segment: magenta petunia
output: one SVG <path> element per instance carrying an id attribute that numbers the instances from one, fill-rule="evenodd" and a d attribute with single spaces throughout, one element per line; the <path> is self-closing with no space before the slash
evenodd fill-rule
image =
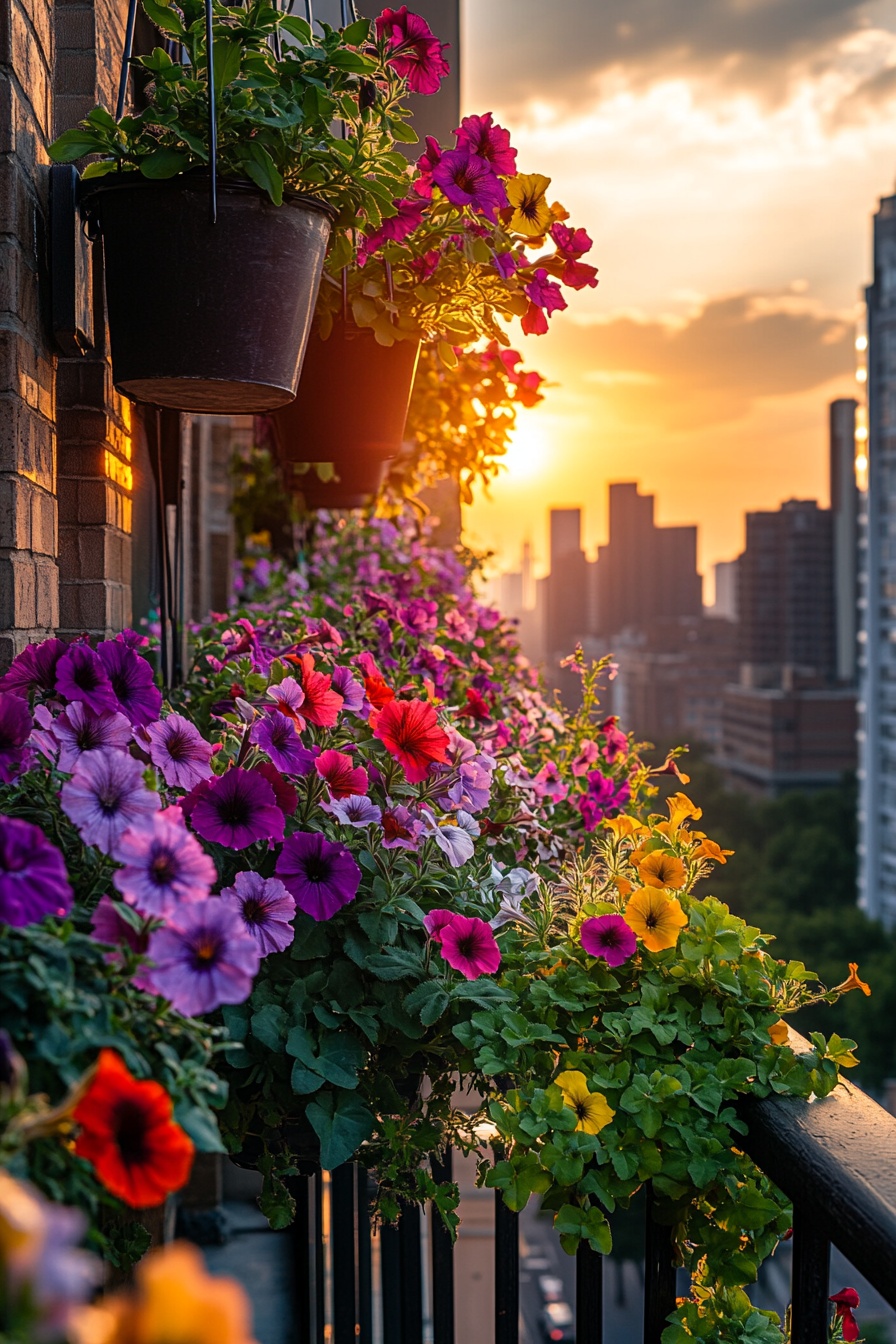
<path id="1" fill-rule="evenodd" d="M 190 819 L 193 827 L 203 838 L 235 850 L 241 850 L 260 840 L 282 840 L 284 832 L 284 814 L 277 805 L 271 784 L 256 772 L 234 766 L 223 775 L 206 781 L 198 799 L 192 807 Z"/>
<path id="2" fill-rule="evenodd" d="M 9 784 L 27 768 L 31 753 L 27 744 L 33 725 L 32 716 L 25 701 L 14 693 L 0 693 L 0 782 Z"/>
<path id="3" fill-rule="evenodd" d="M 266 878 L 255 872 L 246 871 L 236 874 L 233 886 L 222 890 L 220 899 L 236 908 L 251 935 L 256 939 L 262 956 L 283 950 L 293 942 L 295 934 L 292 922 L 296 909 L 295 899 L 278 878 Z"/>
<path id="4" fill-rule="evenodd" d="M 456 913 L 448 909 L 438 908 L 426 913 L 423 922 L 423 926 L 430 939 L 434 942 L 441 944 L 443 929 L 456 918 Z"/>
<path id="5" fill-rule="evenodd" d="M 500 952 L 491 927 L 482 919 L 457 915 L 441 928 L 441 956 L 468 980 L 474 980 L 485 974 L 493 974 L 498 970 L 501 960 Z"/>
<path id="6" fill-rule="evenodd" d="M 377 37 L 386 41 L 388 52 L 387 60 L 397 73 L 407 79 L 409 89 L 414 93 L 430 95 L 438 92 L 442 79 L 450 73 L 450 67 L 443 54 L 445 47 L 434 35 L 425 20 L 420 16 L 409 11 L 405 4 L 398 9 L 385 8 L 375 21 Z"/>
<path id="7" fill-rule="evenodd" d="M 180 906 L 164 926 L 149 937 L 148 955 L 153 964 L 149 974 L 153 991 L 165 997 L 180 1014 L 191 1017 L 209 1013 L 221 1005 L 244 1002 L 249 996 L 261 956 L 259 946 L 233 903 L 211 896 L 205 900 Z"/>
<path id="8" fill-rule="evenodd" d="M 206 898 L 217 878 L 215 865 L 196 839 L 186 830 L 179 809 L 173 808 L 161 814 L 155 814 L 147 825 L 125 831 L 117 843 L 115 856 L 124 866 L 113 874 L 113 882 L 128 903 L 145 916 L 165 916 L 181 902 L 196 901 Z"/>
<path id="9" fill-rule="evenodd" d="M 133 724 L 140 726 L 148 725 L 157 719 L 162 703 L 162 694 L 155 684 L 153 670 L 149 662 L 123 641 L 115 639 L 102 642 L 97 646 L 96 652 L 105 669 L 120 709 Z"/>
<path id="10" fill-rule="evenodd" d="M 39 827 L 21 819 L 0 815 L 0 921 L 18 928 L 38 921 L 49 915 L 62 918 L 71 909 L 73 898 L 62 853 L 49 841 Z"/>
<path id="11" fill-rule="evenodd" d="M 331 799 L 342 799 L 354 794 L 366 794 L 369 786 L 368 774 L 363 767 L 355 766 L 351 756 L 332 749 L 323 752 L 315 761 L 315 768 L 320 777 L 327 782 Z"/>
<path id="12" fill-rule="evenodd" d="M 213 748 L 202 736 L 193 724 L 180 714 L 172 713 L 166 719 L 153 723 L 146 728 L 144 736 L 149 742 L 148 752 L 153 764 L 160 770 L 168 786 L 190 790 L 203 780 L 211 778 L 213 771 L 210 763 L 213 755 Z"/>
<path id="13" fill-rule="evenodd" d="M 384 220 L 380 227 L 363 236 L 361 240 L 361 260 L 380 249 L 388 241 L 402 241 L 411 235 L 421 223 L 427 208 L 427 202 L 422 199 L 402 199 L 393 202 L 397 213 Z"/>
<path id="14" fill-rule="evenodd" d="M 139 825 L 160 807 L 159 795 L 146 788 L 141 765 L 130 755 L 116 750 L 104 749 L 85 753 L 79 760 L 72 776 L 62 787 L 59 795 L 63 810 L 77 828 L 84 843 L 98 846 L 105 854 L 113 854 L 120 837 L 128 828 Z"/>
<path id="15" fill-rule="evenodd" d="M 417 161 L 416 166 L 419 174 L 414 181 L 413 188 L 416 194 L 427 199 L 431 199 L 433 183 L 432 175 L 441 158 L 442 150 L 438 142 L 434 137 L 427 135 L 425 139 L 426 149 Z"/>
<path id="16" fill-rule="evenodd" d="M 49 749 L 54 757 L 58 751 L 58 768 L 65 773 L 72 773 L 85 752 L 107 749 L 128 752 L 132 739 L 131 725 L 126 717 L 118 711 L 96 713 L 80 702 L 73 702 L 53 720 L 46 707 L 38 707 L 34 715 L 45 731 L 40 734 L 41 750 Z"/>
<path id="17" fill-rule="evenodd" d="M 91 927 L 94 939 L 115 949 L 126 946 L 135 953 L 145 957 L 148 947 L 149 935 L 146 930 L 138 931 L 123 912 L 121 903 L 114 901 L 106 894 L 100 900 L 91 917 Z M 142 967 L 134 974 L 132 982 L 136 988 L 151 991 L 150 973 L 148 968 Z M 111 953 L 105 959 L 110 966 L 121 962 L 121 951 Z"/>
<path id="18" fill-rule="evenodd" d="M 496 176 L 487 160 L 472 154 L 466 147 L 444 152 L 433 173 L 433 184 L 439 188 L 450 202 L 459 206 L 467 206 L 489 217 L 494 217 L 495 211 L 508 205 L 506 192 L 500 178 Z"/>
<path id="19" fill-rule="evenodd" d="M 29 645 L 12 662 L 8 670 L 0 680 L 0 691 L 8 692 L 26 699 L 31 690 L 48 691 L 55 689 L 57 664 L 60 658 L 67 650 L 68 646 L 58 638 L 50 638 L 38 644 Z"/>
<path id="20" fill-rule="evenodd" d="M 328 841 L 321 833 L 298 832 L 285 841 L 274 870 L 295 898 L 298 908 L 318 921 L 330 919 L 345 905 L 354 899 L 360 883 L 361 871 L 351 854 L 343 845 Z"/>
<path id="21" fill-rule="evenodd" d="M 76 643 L 69 646 L 56 665 L 56 691 L 67 701 L 81 701 L 96 713 L 118 711 L 119 705 L 103 662 L 87 644 Z"/>
<path id="22" fill-rule="evenodd" d="M 253 773 L 259 774 L 271 785 L 277 805 L 286 817 L 291 816 L 295 814 L 298 804 L 298 793 L 293 784 L 270 761 L 261 761 L 251 767 Z M 313 767 L 309 764 L 309 771 Z"/>
<path id="23" fill-rule="evenodd" d="M 277 710 L 272 710 L 257 719 L 250 731 L 251 741 L 267 754 L 273 764 L 280 770 L 290 773 L 305 775 L 314 767 L 313 753 L 301 743 L 295 720 Z"/>
<path id="24" fill-rule="evenodd" d="M 540 267 L 535 271 L 533 278 L 525 287 L 525 294 L 531 301 L 545 312 L 549 314 L 555 311 L 566 309 L 568 305 L 559 286 L 548 278 L 548 274 L 544 268 Z"/>
<path id="25" fill-rule="evenodd" d="M 454 133 L 457 138 L 457 146 L 467 148 L 472 153 L 486 160 L 496 173 L 506 176 L 516 175 L 516 165 L 517 151 L 510 146 L 510 132 L 494 123 L 491 111 L 483 115 L 470 115 L 463 118 L 460 126 Z"/>
<path id="26" fill-rule="evenodd" d="M 591 956 L 605 960 L 608 966 L 616 967 L 622 964 L 634 954 L 637 944 L 636 935 L 620 914 L 607 914 L 586 919 L 582 924 L 580 934 L 583 949 Z"/>

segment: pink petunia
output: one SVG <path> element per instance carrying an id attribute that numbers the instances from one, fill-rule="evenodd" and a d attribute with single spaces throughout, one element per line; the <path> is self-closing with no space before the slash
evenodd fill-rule
<path id="1" fill-rule="evenodd" d="M 377 37 L 386 40 L 388 52 L 387 61 L 399 75 L 407 79 L 409 89 L 415 93 L 429 95 L 438 93 L 442 79 L 451 71 L 442 53 L 448 44 L 442 44 L 434 35 L 425 20 L 420 16 L 409 12 L 406 4 L 395 10 L 387 8 L 375 19 Z"/>
<path id="2" fill-rule="evenodd" d="M 369 782 L 367 773 L 363 767 L 355 766 L 351 756 L 332 748 L 321 753 L 314 762 L 315 769 L 328 786 L 331 798 L 342 799 L 357 794 L 362 795 L 367 793 Z"/>
<path id="3" fill-rule="evenodd" d="M 433 184 L 439 188 L 451 203 L 460 206 L 467 206 L 492 219 L 497 209 L 505 208 L 508 203 L 505 189 L 500 179 L 493 171 L 488 161 L 471 153 L 466 147 L 444 152 L 433 174 Z"/>
<path id="4" fill-rule="evenodd" d="M 495 124 L 493 120 L 493 116 L 490 112 L 483 115 L 470 115 L 463 118 L 460 126 L 455 132 L 458 148 L 466 147 L 472 153 L 488 161 L 496 173 L 507 176 L 515 175 L 517 171 L 516 165 L 517 151 L 510 146 L 510 133 L 504 128 Z"/>
<path id="5" fill-rule="evenodd" d="M 441 929 L 441 956 L 468 980 L 475 980 L 485 974 L 494 974 L 500 966 L 501 956 L 494 934 L 488 923 L 480 918 L 457 915 Z"/>
<path id="6" fill-rule="evenodd" d="M 634 954 L 637 944 L 636 936 L 623 917 L 616 914 L 607 914 L 602 916 L 589 918 L 583 922 L 580 932 L 582 947 L 591 956 L 604 960 L 609 967 L 616 967 L 622 964 Z"/>

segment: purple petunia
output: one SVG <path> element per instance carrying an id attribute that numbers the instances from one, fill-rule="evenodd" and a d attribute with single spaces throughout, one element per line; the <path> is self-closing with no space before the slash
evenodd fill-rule
<path id="1" fill-rule="evenodd" d="M 168 786 L 190 790 L 202 781 L 210 778 L 213 773 L 210 763 L 213 753 L 213 748 L 190 722 L 180 714 L 172 713 L 164 720 L 150 724 L 143 735 L 149 742 L 148 752 L 153 763 L 161 772 Z"/>
<path id="2" fill-rule="evenodd" d="M 48 754 L 55 756 L 58 751 L 58 769 L 71 774 L 85 752 L 107 749 L 128 750 L 131 740 L 131 725 L 123 713 L 106 711 L 97 714 L 81 702 L 73 702 L 54 720 L 45 706 L 38 706 L 34 715 L 43 730 L 39 735 L 38 746 Z"/>
<path id="3" fill-rule="evenodd" d="M 593 831 L 598 823 L 609 816 L 615 816 L 629 801 L 631 794 L 630 785 L 628 779 L 618 782 L 605 776 L 598 770 L 592 770 L 587 775 L 588 793 L 578 797 L 576 803 L 581 813 L 586 831 Z"/>
<path id="4" fill-rule="evenodd" d="M 59 639 L 52 638 L 35 645 L 29 645 L 14 660 L 6 673 L 0 680 L 0 690 L 26 698 L 31 690 L 49 691 L 56 688 L 56 670 L 59 659 L 66 651 L 67 645 Z"/>
<path id="5" fill-rule="evenodd" d="M 422 843 L 424 830 L 422 821 L 405 806 L 399 805 L 385 812 L 382 819 L 383 831 L 382 843 L 384 848 L 401 848 L 417 851 Z"/>
<path id="6" fill-rule="evenodd" d="M 433 184 L 440 188 L 448 200 L 455 205 L 468 206 L 492 219 L 496 210 L 506 207 L 508 202 L 504 185 L 487 160 L 471 152 L 465 146 L 444 152 L 432 175 Z"/>
<path id="7" fill-rule="evenodd" d="M 146 955 L 149 936 L 147 932 L 138 932 L 123 913 L 121 904 L 114 901 L 106 894 L 101 898 L 91 918 L 91 930 L 96 941 L 117 949 L 126 946 L 132 951 L 142 956 Z M 151 991 L 150 968 L 142 967 L 133 975 L 132 982 L 136 988 Z M 112 966 L 121 961 L 121 951 L 110 953 L 104 960 Z"/>
<path id="8" fill-rule="evenodd" d="M 118 711 L 119 705 L 103 662 L 86 643 L 76 643 L 69 646 L 56 665 L 56 690 L 67 702 L 80 701 L 96 713 Z"/>
<path id="9" fill-rule="evenodd" d="M 221 891 L 221 900 L 232 904 L 238 911 L 247 928 L 258 944 L 262 956 L 285 949 L 293 942 L 295 934 L 292 922 L 296 909 L 295 900 L 279 878 L 265 878 L 256 872 L 247 871 L 236 874 L 233 886 Z"/>
<path id="10" fill-rule="evenodd" d="M 71 778 L 61 788 L 60 799 L 63 810 L 77 828 L 84 843 L 97 845 L 105 854 L 113 854 L 120 836 L 130 827 L 138 826 L 160 807 L 159 795 L 146 789 L 141 765 L 127 753 L 104 749 L 85 753 L 81 758 Z"/>
<path id="11" fill-rule="evenodd" d="M 192 807 L 190 819 L 194 829 L 205 839 L 240 851 L 259 840 L 282 840 L 284 832 L 284 814 L 278 806 L 272 785 L 258 773 L 234 766 L 224 774 L 205 782 L 196 801 Z"/>
<path id="12" fill-rule="evenodd" d="M 276 872 L 295 898 L 297 907 L 318 921 L 331 919 L 340 908 L 353 900 L 360 884 L 361 872 L 352 855 L 342 845 L 329 842 L 321 833 L 298 832 L 286 841 L 276 864 Z"/>
<path id="13" fill-rule="evenodd" d="M 215 865 L 196 839 L 185 829 L 179 808 L 171 808 L 152 817 L 150 824 L 126 831 L 118 841 L 114 856 L 125 866 L 114 873 L 113 882 L 128 903 L 145 916 L 167 915 L 178 903 L 201 900 L 207 897 L 217 877 Z"/>
<path id="14" fill-rule="evenodd" d="M 33 725 L 31 715 L 24 700 L 15 694 L 0 692 L 0 783 L 10 783 L 27 768 L 30 754 L 27 743 Z"/>
<path id="15" fill-rule="evenodd" d="M 211 896 L 203 901 L 180 906 L 163 927 L 150 936 L 148 953 L 153 964 L 150 974 L 152 990 L 166 998 L 178 1012 L 185 1016 L 197 1016 L 207 1013 L 224 1004 L 242 1003 L 249 996 L 261 956 L 258 944 L 232 903 Z"/>
<path id="16" fill-rule="evenodd" d="M 363 794 L 355 794 L 326 803 L 320 803 L 321 808 L 329 813 L 339 822 L 355 827 L 364 827 L 368 825 L 382 823 L 382 809 Z"/>
<path id="17" fill-rule="evenodd" d="M 19 927 L 38 922 L 48 915 L 63 917 L 71 908 L 73 897 L 62 853 L 49 842 L 38 826 L 17 818 L 0 816 L 0 920 L 12 926 Z"/>
<path id="18" fill-rule="evenodd" d="M 581 926 L 580 935 L 583 949 L 591 956 L 602 959 L 612 968 L 620 966 L 634 954 L 637 944 L 636 936 L 622 915 L 612 913 L 586 919 Z"/>
<path id="19" fill-rule="evenodd" d="M 143 726 L 152 723 L 157 718 L 162 702 L 162 694 L 154 684 L 153 671 L 149 663 L 124 642 L 116 639 L 102 642 L 97 647 L 96 653 L 104 666 L 120 709 L 133 724 Z"/>
<path id="20" fill-rule="evenodd" d="M 307 774 L 313 768 L 314 760 L 313 753 L 303 746 L 298 734 L 296 721 L 275 709 L 259 718 L 250 731 L 250 739 L 267 754 L 273 764 L 279 769 L 288 773 Z"/>
<path id="21" fill-rule="evenodd" d="M 331 685 L 343 698 L 343 710 L 356 715 L 363 715 L 365 699 L 365 693 L 363 685 L 354 677 L 350 668 L 343 666 L 337 666 L 333 668 Z"/>

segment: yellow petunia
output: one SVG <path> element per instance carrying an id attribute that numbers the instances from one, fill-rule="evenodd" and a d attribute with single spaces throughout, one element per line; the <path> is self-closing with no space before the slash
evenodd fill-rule
<path id="1" fill-rule="evenodd" d="M 676 946 L 681 928 L 687 925 L 688 919 L 677 899 L 668 897 L 659 888 L 649 887 L 638 891 L 628 900 L 623 917 L 629 926 L 641 940 L 648 951 L 659 952 Z"/>
<path id="2" fill-rule="evenodd" d="M 659 888 L 682 888 L 686 881 L 686 870 L 681 858 L 658 850 L 647 854 L 637 865 L 639 875 L 644 885 Z"/>
<path id="3" fill-rule="evenodd" d="M 698 808 L 684 793 L 679 792 L 669 796 L 666 801 L 670 816 L 670 828 L 674 831 L 678 829 L 686 819 L 692 818 L 696 820 L 702 818 L 702 809 Z"/>
<path id="4" fill-rule="evenodd" d="M 701 842 L 691 854 L 691 858 L 707 858 L 722 864 L 727 864 L 727 857 L 733 855 L 734 851 L 721 848 L 718 843 L 702 836 Z"/>
<path id="5" fill-rule="evenodd" d="M 786 1023 L 782 1018 L 768 1028 L 768 1034 L 773 1044 L 778 1045 L 787 1045 L 789 1038 L 789 1029 Z"/>
<path id="6" fill-rule="evenodd" d="M 633 818 L 623 815 L 605 820 L 603 826 L 612 833 L 617 842 L 621 840 L 641 833 L 646 829 L 642 824 Z"/>
<path id="7" fill-rule="evenodd" d="M 514 211 L 509 226 L 510 231 L 532 237 L 539 237 L 545 233 L 553 221 L 551 210 L 546 201 L 545 193 L 552 179 L 541 174 L 522 174 L 506 179 L 505 184 L 508 200 Z"/>
<path id="8" fill-rule="evenodd" d="M 859 978 L 858 973 L 858 963 L 848 963 L 850 974 L 847 980 L 835 987 L 833 992 L 840 993 L 845 993 L 855 989 L 861 989 L 866 996 L 871 996 L 871 990 L 870 986 Z"/>
<path id="9" fill-rule="evenodd" d="M 603 1094 L 589 1092 L 586 1076 L 579 1070 L 564 1071 L 554 1080 L 561 1090 L 565 1105 L 574 1111 L 579 1120 L 575 1129 L 591 1134 L 597 1134 L 612 1121 L 615 1113 L 609 1106 Z"/>

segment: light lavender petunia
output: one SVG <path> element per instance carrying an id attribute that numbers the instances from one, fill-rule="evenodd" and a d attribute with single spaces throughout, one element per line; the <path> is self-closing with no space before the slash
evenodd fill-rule
<path id="1" fill-rule="evenodd" d="M 233 886 L 221 891 L 221 900 L 233 904 L 259 946 L 262 956 L 285 949 L 293 942 L 295 934 L 292 922 L 296 909 L 295 900 L 279 878 L 265 878 L 256 872 L 247 871 L 236 874 Z"/>
<path id="2" fill-rule="evenodd" d="M 97 845 L 105 854 L 114 854 L 117 843 L 126 829 L 137 826 L 160 808 L 160 796 L 145 787 L 141 764 L 125 752 L 104 749 L 84 753 L 71 778 L 61 788 L 60 799 L 63 810 L 77 828 L 84 843 Z"/>
<path id="3" fill-rule="evenodd" d="M 152 816 L 147 825 L 124 832 L 117 843 L 115 856 L 124 866 L 113 874 L 113 882 L 128 903 L 145 916 L 165 916 L 180 903 L 201 900 L 207 897 L 217 878 L 215 865 L 194 836 L 186 830 L 179 809 L 172 808 Z"/>
<path id="4" fill-rule="evenodd" d="M 338 822 L 355 827 L 363 827 L 382 822 L 382 809 L 363 794 L 354 794 L 344 798 L 321 804 L 322 810 L 329 812 Z"/>
<path id="5" fill-rule="evenodd" d="M 149 755 L 169 786 L 190 790 L 203 780 L 210 778 L 213 772 L 210 763 L 214 749 L 201 735 L 193 724 L 180 714 L 172 713 L 164 720 L 151 724 L 143 736 L 149 740 Z"/>
<path id="6" fill-rule="evenodd" d="M 149 973 L 153 991 L 163 996 L 184 1016 L 200 1016 L 222 1005 L 244 1002 L 249 996 L 261 956 L 258 944 L 232 903 L 210 896 L 205 900 L 180 906 L 164 927 L 150 936 L 148 954 L 153 965 Z"/>

